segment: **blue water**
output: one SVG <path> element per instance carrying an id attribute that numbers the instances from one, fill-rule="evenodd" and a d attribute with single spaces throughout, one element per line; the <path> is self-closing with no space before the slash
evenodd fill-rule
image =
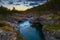
<path id="1" fill-rule="evenodd" d="M 32 27 L 31 25 L 34 25 L 32 24 L 28 21 L 26 21 L 21 23 L 20 24 L 20 31 L 23 36 L 29 40 L 43 40 L 42 30 L 37 28 Z"/>

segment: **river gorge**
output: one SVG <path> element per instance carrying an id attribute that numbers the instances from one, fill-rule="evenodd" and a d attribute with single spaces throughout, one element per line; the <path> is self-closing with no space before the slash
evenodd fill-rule
<path id="1" fill-rule="evenodd" d="M 29 22 L 31 21 L 27 20 L 26 21 L 19 23 L 20 29 L 20 31 L 21 35 L 22 35 L 29 40 L 44 40 L 44 38 L 42 30 L 40 27 L 40 26 L 33 25 L 32 23 Z"/>

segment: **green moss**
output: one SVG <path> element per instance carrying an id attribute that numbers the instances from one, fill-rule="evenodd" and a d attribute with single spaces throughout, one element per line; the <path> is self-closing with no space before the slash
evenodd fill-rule
<path id="1" fill-rule="evenodd" d="M 49 25 L 45 25 L 45 29 L 52 30 L 60 30 L 60 24 L 56 25 L 51 24 L 53 25 L 51 25 L 47 24 Z"/>
<path id="2" fill-rule="evenodd" d="M 4 15 L 0 14 L 0 18 L 3 18 L 3 16 Z"/>
<path id="3" fill-rule="evenodd" d="M 7 31 L 13 31 L 13 28 L 6 22 L 0 22 L 0 29 Z"/>

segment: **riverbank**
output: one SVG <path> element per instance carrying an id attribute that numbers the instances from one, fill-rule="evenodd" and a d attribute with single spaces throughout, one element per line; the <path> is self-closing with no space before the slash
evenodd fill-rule
<path id="1" fill-rule="evenodd" d="M 18 30 L 17 32 L 17 36 L 16 37 L 17 39 L 15 40 L 27 40 L 24 36 L 23 38 L 23 34 L 22 36 L 21 34 Z"/>
<path id="2" fill-rule="evenodd" d="M 0 40 L 16 40 L 16 33 L 12 26 L 11 26 L 9 22 L 1 21 L 0 22 Z"/>
<path id="3" fill-rule="evenodd" d="M 19 39 L 24 40 L 26 40 L 20 33 L 17 29 L 16 31 L 16 27 L 19 27 L 17 26 L 16 26 L 17 24 L 14 25 L 14 24 L 11 23 L 6 21 L 0 21 L 0 40 L 21 40 Z"/>
<path id="4" fill-rule="evenodd" d="M 55 30 L 58 28 L 54 29 L 43 28 L 43 33 L 45 37 L 45 40 L 60 40 L 60 28 L 59 30 Z"/>

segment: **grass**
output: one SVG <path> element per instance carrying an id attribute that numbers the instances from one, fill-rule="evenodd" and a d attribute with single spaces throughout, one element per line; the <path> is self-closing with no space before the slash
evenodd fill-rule
<path id="1" fill-rule="evenodd" d="M 0 22 L 0 29 L 7 31 L 13 31 L 13 28 L 6 22 Z"/>
<path id="2" fill-rule="evenodd" d="M 53 25 L 46 24 L 48 25 L 45 25 L 45 29 L 52 30 L 60 30 L 60 24 L 55 25 L 51 24 Z"/>
<path id="3" fill-rule="evenodd" d="M 3 18 L 3 16 L 4 15 L 0 14 L 0 18 Z"/>

